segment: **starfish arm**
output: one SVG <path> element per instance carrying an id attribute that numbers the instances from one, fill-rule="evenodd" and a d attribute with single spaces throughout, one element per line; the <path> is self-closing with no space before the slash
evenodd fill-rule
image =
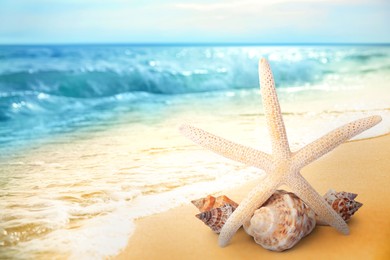
<path id="1" fill-rule="evenodd" d="M 345 141 L 355 136 L 379 123 L 381 120 L 381 116 L 371 116 L 366 118 L 360 119 L 344 125 L 330 132 L 322 137 L 311 143 L 307 145 L 295 153 L 292 160 L 296 162 L 297 168 L 300 168 L 308 164 L 329 152 Z"/>
<path id="2" fill-rule="evenodd" d="M 289 158 L 291 153 L 289 148 L 287 136 L 281 111 L 275 87 L 275 85 L 271 69 L 266 59 L 262 58 L 259 62 L 259 72 L 262 100 L 266 119 L 267 123 L 268 129 L 270 133 L 272 145 L 272 150 L 274 155 L 281 158 Z"/>
<path id="3" fill-rule="evenodd" d="M 340 232 L 345 235 L 349 235 L 349 230 L 348 226 L 344 220 L 330 206 L 314 189 L 298 172 L 293 178 L 289 178 L 286 183 L 298 197 L 304 201 L 318 216 L 322 223 L 324 222 L 335 228 Z"/>
<path id="4" fill-rule="evenodd" d="M 267 175 L 262 181 L 262 182 L 252 189 L 245 199 L 243 200 L 232 214 L 228 219 L 224 225 L 220 233 L 218 241 L 220 246 L 223 247 L 227 245 L 230 240 L 237 231 L 243 224 L 246 221 L 253 215 L 254 211 L 260 207 L 276 190 L 279 185 L 279 183 L 273 180 Z"/>
<path id="5" fill-rule="evenodd" d="M 256 167 L 264 170 L 268 170 L 272 162 L 271 156 L 258 150 L 235 143 L 220 137 L 214 135 L 203 130 L 189 125 L 182 125 L 179 130 L 187 137 L 197 144 L 225 157 L 245 164 L 247 165 Z"/>

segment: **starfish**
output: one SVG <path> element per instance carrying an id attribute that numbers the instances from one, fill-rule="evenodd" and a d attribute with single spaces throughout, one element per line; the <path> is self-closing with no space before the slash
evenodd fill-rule
<path id="1" fill-rule="evenodd" d="M 217 136 L 195 127 L 185 124 L 180 127 L 180 131 L 187 137 L 201 146 L 230 159 L 265 170 L 266 176 L 248 194 L 229 218 L 221 230 L 218 243 L 222 247 L 227 245 L 232 237 L 247 219 L 251 217 L 256 209 L 262 205 L 276 190 L 280 185 L 286 185 L 310 207 L 314 210 L 321 220 L 333 227 L 343 234 L 348 235 L 350 230 L 345 222 L 329 205 L 303 177 L 300 173 L 300 169 L 337 147 L 342 143 L 377 124 L 381 121 L 381 116 L 371 116 L 348 123 L 332 131 L 295 152 L 291 152 L 288 141 L 271 69 L 266 59 L 262 58 L 259 62 L 259 68 L 260 86 L 266 121 L 271 139 L 272 154 L 268 154 L 253 148 L 241 145 Z"/>

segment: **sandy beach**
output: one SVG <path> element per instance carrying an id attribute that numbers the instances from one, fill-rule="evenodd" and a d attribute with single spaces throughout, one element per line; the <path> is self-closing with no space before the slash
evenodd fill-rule
<path id="1" fill-rule="evenodd" d="M 329 226 L 317 226 L 312 233 L 301 241 L 293 248 L 281 253 L 268 251 L 255 243 L 251 237 L 246 234 L 242 228 L 233 238 L 228 246 L 224 248 L 220 248 L 217 243 L 217 235 L 195 217 L 197 210 L 193 205 L 189 204 L 165 212 L 140 219 L 136 221 L 136 230 L 129 240 L 128 245 L 115 259 L 263 259 L 390 259 L 390 205 L 389 201 L 390 169 L 390 134 L 383 136 L 362 140 L 349 142 L 342 145 L 302 170 L 302 174 L 320 194 L 324 194 L 329 188 L 357 193 L 357 201 L 362 202 L 363 206 L 353 217 L 349 223 L 350 235 L 344 236 Z M 223 192 L 238 203 L 257 182 L 253 181 L 235 189 Z"/>

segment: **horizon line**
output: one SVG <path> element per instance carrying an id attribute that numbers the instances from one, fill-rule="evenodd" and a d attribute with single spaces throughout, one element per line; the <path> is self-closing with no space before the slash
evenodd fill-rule
<path id="1" fill-rule="evenodd" d="M 76 43 L 78 42 L 60 43 L 53 43 L 47 42 L 49 43 L 0 43 L 0 46 L 81 46 L 92 45 L 98 46 L 107 45 L 140 46 L 150 47 L 157 46 L 199 46 L 352 46 L 350 45 L 359 46 L 383 46 L 390 45 L 390 42 L 352 42 L 348 43 L 344 42 L 316 42 L 310 43 L 302 42 L 280 43 L 275 42 L 268 43 L 240 42 L 89 42 L 91 43 L 85 42 Z"/>

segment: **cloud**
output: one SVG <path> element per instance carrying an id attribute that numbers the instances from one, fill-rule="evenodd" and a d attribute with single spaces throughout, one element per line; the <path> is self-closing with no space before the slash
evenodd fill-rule
<path id="1" fill-rule="evenodd" d="M 244 1 L 235 0 L 231 1 L 219 1 L 211 3 L 199 2 L 185 3 L 173 3 L 172 5 L 188 17 L 187 24 L 191 25 L 193 30 L 207 32 L 214 31 L 214 35 L 225 36 L 230 33 L 230 39 L 236 40 L 238 36 L 242 41 L 273 42 L 325 42 L 330 41 L 334 42 L 347 41 L 359 42 L 364 41 L 375 41 L 373 38 L 390 39 L 389 33 L 384 28 L 384 17 L 389 18 L 389 12 L 385 0 L 370 1 L 366 0 L 298 0 L 289 1 L 285 0 L 261 1 L 248 0 Z M 365 28 L 361 31 L 355 30 L 357 28 Z"/>
<path id="2" fill-rule="evenodd" d="M 252 8 L 261 9 L 267 7 L 286 4 L 291 6 L 294 5 L 309 5 L 325 3 L 335 3 L 339 4 L 352 3 L 357 3 L 366 2 L 370 0 L 241 0 L 236 0 L 220 1 L 222 0 L 211 2 L 193 1 L 189 3 L 187 2 L 173 3 L 172 5 L 178 8 L 196 11 L 224 11 L 228 10 L 233 11 L 251 11 Z"/>

